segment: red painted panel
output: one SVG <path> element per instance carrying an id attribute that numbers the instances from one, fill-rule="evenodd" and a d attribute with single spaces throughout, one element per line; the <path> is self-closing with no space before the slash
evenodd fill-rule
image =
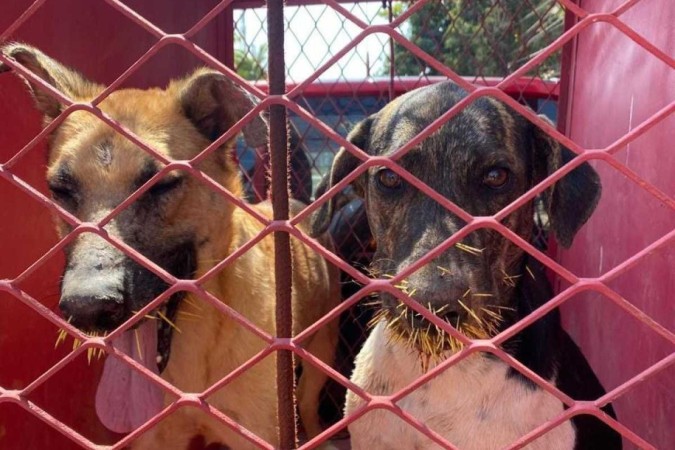
<path id="1" fill-rule="evenodd" d="M 675 99 L 675 71 L 611 25 L 604 23 L 594 23 L 579 36 L 573 68 L 567 134 L 584 148 L 605 148 L 644 122 Z M 571 250 L 561 252 L 561 262 L 579 276 L 599 277 L 675 228 L 675 212 L 604 162 L 595 162 L 603 183 L 603 195 L 595 214 L 578 236 Z M 675 351 L 672 345 L 615 305 L 611 300 L 596 294 L 576 295 L 563 309 L 563 317 L 567 328 L 578 341 L 608 390 L 616 387 Z M 675 441 L 675 368 L 671 366 L 653 378 L 647 379 L 614 402 L 620 421 L 658 448 L 672 448 Z M 611 288 L 671 332 L 675 331 L 672 297 L 675 287 L 675 240 L 671 239 L 667 244 L 651 253 L 634 267 L 608 283 Z M 675 118 L 672 114 L 644 135 L 618 151 L 615 158 L 672 199 L 675 194 L 675 158 L 672 151 L 675 140 Z M 670 0 L 641 1 L 619 18 L 671 58 L 675 52 L 675 8 Z M 581 1 L 581 6 L 591 12 L 608 12 L 625 2 L 602 0 Z"/>
<path id="2" fill-rule="evenodd" d="M 156 42 L 154 37 L 104 2 L 84 0 L 61 0 L 57 2 L 45 2 L 9 39 L 30 43 L 94 80 L 103 83 L 111 83 Z M 54 350 L 57 328 L 8 293 L 0 292 L 0 386 L 7 389 L 24 388 L 68 353 L 72 340 Z M 0 278 L 14 278 L 38 259 L 57 242 L 49 211 L 6 180 L 0 178 Z M 95 442 L 101 444 L 116 442 L 117 437 L 99 424 L 93 411 L 94 390 L 101 363 L 88 364 L 84 357 L 67 366 L 28 397 L 35 404 Z M 5 73 L 0 75 L 0 162 L 4 163 L 15 154 L 41 130 L 41 119 L 23 85 L 13 74 Z M 66 449 L 79 447 L 16 405 L 3 402 L 0 406 L 0 449 Z M 177 33 L 185 31 L 219 2 L 215 0 L 188 2 L 163 0 L 133 0 L 124 2 L 166 32 Z M 182 75 L 203 63 L 187 51 L 174 45 L 164 48 L 124 84 L 139 87 L 166 84 L 170 78 Z M 54 311 L 58 300 L 59 280 L 63 259 L 59 253 L 19 286 Z M 231 39 L 226 37 L 227 13 L 220 15 L 195 36 L 194 42 L 224 62 L 231 57 Z M 14 174 L 44 193 L 47 189 L 44 180 L 46 151 L 43 143 L 36 147 L 13 168 Z M 26 0 L 0 2 L 0 34 L 34 2 Z"/>

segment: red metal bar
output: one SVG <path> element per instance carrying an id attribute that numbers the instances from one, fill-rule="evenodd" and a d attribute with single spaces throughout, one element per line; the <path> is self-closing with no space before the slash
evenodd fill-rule
<path id="1" fill-rule="evenodd" d="M 395 72 L 395 47 L 393 39 L 389 38 L 389 84 L 388 89 L 389 97 L 389 101 L 393 100 L 395 96 L 394 84 Z M 391 25 L 393 18 L 393 11 L 392 0 L 386 1 L 387 5 L 387 10 L 388 20 Z"/>
<path id="2" fill-rule="evenodd" d="M 558 100 L 558 113 L 557 128 L 562 134 L 569 135 L 568 124 L 568 118 L 571 107 L 571 92 L 573 92 L 575 77 L 575 58 L 578 41 L 576 37 L 562 47 L 561 64 L 561 69 L 566 67 L 566 70 L 561 70 L 561 79 L 559 85 L 561 94 Z M 565 10 L 564 27 L 565 30 L 572 28 L 578 22 L 578 15 L 575 15 L 569 8 Z"/>
<path id="3" fill-rule="evenodd" d="M 271 183 L 274 222 L 287 221 L 289 216 L 288 155 L 288 136 L 286 110 L 282 104 L 270 106 L 270 145 L 272 178 Z M 277 231 L 274 233 L 276 302 L 276 331 L 277 339 L 292 338 L 292 300 L 291 296 L 292 274 L 292 265 L 289 233 Z M 297 448 L 294 389 L 295 385 L 293 354 L 287 350 L 279 350 L 276 356 L 279 435 L 279 444 L 282 449 Z M 284 95 L 285 85 L 284 8 L 283 0 L 268 0 L 268 35 L 269 85 L 271 95 Z"/>
<path id="4" fill-rule="evenodd" d="M 35 14 L 45 2 L 47 0 L 35 0 L 25 11 L 0 35 L 0 42 L 7 42 L 10 36 L 14 34 L 27 20 Z"/>
<path id="5" fill-rule="evenodd" d="M 118 0 L 105 0 L 110 6 L 124 15 L 133 22 L 141 27 L 149 33 L 159 39 L 168 36 L 165 32 L 131 8 Z"/>
<path id="6" fill-rule="evenodd" d="M 589 13 L 578 5 L 579 0 L 557 0 L 557 2 L 563 6 L 568 11 L 580 18 L 585 18 Z"/>
<path id="7" fill-rule="evenodd" d="M 611 14 L 591 14 L 581 20 L 552 43 L 541 52 L 518 69 L 507 76 L 502 83 L 506 84 L 510 81 L 524 75 L 530 70 L 534 68 L 576 36 L 584 29 L 598 22 L 604 22 L 612 25 L 633 41 L 651 54 L 670 66 L 675 68 L 675 59 L 664 52 L 626 25 L 615 16 Z"/>
<path id="8" fill-rule="evenodd" d="M 223 0 L 215 6 L 187 31 L 183 35 L 189 39 L 199 32 L 205 26 L 224 11 L 226 14 L 225 21 L 228 23 L 224 24 L 230 28 L 225 36 L 232 36 L 233 31 L 231 27 L 233 26 L 232 11 L 232 7 L 233 0 Z M 226 58 L 224 62 L 227 66 L 232 67 L 233 65 L 233 59 Z M 229 8 L 229 11 L 225 10 Z"/>
<path id="9" fill-rule="evenodd" d="M 69 427 L 45 411 L 33 402 L 21 395 L 12 391 L 4 391 L 0 386 L 0 403 L 15 403 L 35 417 L 47 424 L 84 449 L 97 449 L 106 447 L 98 446 L 73 429 Z"/>
<path id="10" fill-rule="evenodd" d="M 635 6 L 637 4 L 643 0 L 628 0 L 622 4 L 618 6 L 615 10 L 611 12 L 611 14 L 617 17 L 618 17 L 623 14 L 631 8 Z"/>
<path id="11" fill-rule="evenodd" d="M 389 77 L 380 79 L 374 78 L 363 80 L 358 80 L 358 85 L 351 81 L 320 81 L 306 85 L 302 90 L 302 97 L 323 97 L 327 95 L 327 87 L 330 95 L 341 96 L 364 96 L 379 95 L 388 91 L 391 85 Z M 555 99 L 559 97 L 559 84 L 533 77 L 522 77 L 502 88 L 510 96 L 521 94 L 529 98 L 544 99 L 550 98 Z M 394 97 L 398 96 L 416 88 L 431 85 L 448 79 L 446 77 L 433 75 L 421 77 L 411 76 L 397 76 L 392 88 Z M 500 77 L 481 77 L 461 76 L 463 82 L 478 86 L 493 87 L 498 85 L 504 78 Z M 253 84 L 263 92 L 268 92 L 267 82 L 261 81 Z M 292 92 L 300 85 L 296 83 L 287 83 L 287 91 Z M 288 98 L 296 98 L 290 94 Z"/>

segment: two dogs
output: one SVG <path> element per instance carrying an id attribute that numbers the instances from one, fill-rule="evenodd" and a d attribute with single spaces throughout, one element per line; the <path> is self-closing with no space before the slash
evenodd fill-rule
<path id="1" fill-rule="evenodd" d="M 261 232 L 263 225 L 194 177 L 175 169 L 159 179 L 147 191 L 105 225 L 105 231 L 135 249 L 178 279 L 198 278 Z M 200 393 L 262 350 L 266 343 L 191 292 L 177 292 L 137 327 L 122 334 L 113 345 L 185 392 Z M 88 112 L 76 111 L 63 120 L 50 137 L 47 179 L 54 201 L 81 221 L 96 223 L 163 168 L 162 164 Z M 113 92 L 97 106 L 170 160 L 190 160 L 254 107 L 252 99 L 222 75 L 202 68 L 184 79 L 172 82 L 166 89 L 125 89 Z M 59 308 L 76 327 L 94 334 L 109 333 L 169 287 L 167 283 L 97 235 L 83 232 L 68 245 Z M 274 248 L 271 236 L 265 238 L 208 280 L 202 287 L 265 331 L 275 334 Z M 142 424 L 174 399 L 125 364 L 108 356 L 97 392 L 96 407 L 100 420 L 113 431 L 128 432 Z M 271 444 L 277 443 L 277 400 L 275 359 L 269 356 L 205 399 L 214 407 Z M 339 300 L 337 270 L 299 241 L 292 240 L 293 272 L 293 317 L 295 334 L 327 313 Z M 134 448 L 186 449 L 195 438 L 206 445 L 216 443 L 233 449 L 254 448 L 250 442 L 196 408 L 179 408 L 134 442 Z M 104 89 L 32 47 L 12 43 L 1 50 L 74 101 L 90 101 Z M 327 376 L 307 363 L 298 382 L 298 406 L 303 426 L 310 437 L 319 433 L 318 396 Z M 243 192 L 231 140 L 204 159 L 198 168 L 237 197 Z M 328 364 L 332 364 L 337 336 L 337 324 L 320 329 L 306 344 L 307 350 Z M 61 113 L 63 105 L 28 81 L 29 88 L 47 124 Z M 246 139 L 252 147 L 267 143 L 267 126 L 259 116 L 242 129 Z M 61 237 L 72 229 L 68 224 L 57 218 L 57 227 Z M 256 206 L 261 214 L 272 217 L 269 203 Z"/>
<path id="2" fill-rule="evenodd" d="M 570 153 L 496 100 L 478 99 L 399 161 L 406 170 L 474 216 L 492 216 L 570 159 Z M 552 297 L 542 266 L 497 232 L 483 228 L 468 235 L 461 246 L 449 249 L 408 277 L 400 288 L 469 337 L 488 338 L 520 319 Z M 192 177 L 176 171 L 169 173 L 106 225 L 106 230 L 181 280 L 200 276 L 259 232 L 261 225 Z M 465 358 L 400 401 L 398 405 L 460 448 L 495 448 L 507 445 L 563 410 L 563 405 L 499 359 L 481 354 Z M 211 306 L 187 293 L 175 293 L 156 314 L 169 320 L 147 320 L 112 343 L 186 392 L 200 392 L 262 349 L 263 343 Z M 55 201 L 82 221 L 97 222 L 161 169 L 162 165 L 85 111 L 72 112 L 55 130 L 50 141 L 48 180 Z M 162 90 L 120 90 L 101 102 L 100 108 L 172 160 L 191 159 L 254 106 L 248 96 L 219 74 L 202 69 Z M 68 246 L 60 307 L 74 325 L 91 332 L 109 332 L 167 288 L 166 283 L 96 235 L 82 234 Z M 369 223 L 377 245 L 372 271 L 380 275 L 394 275 L 434 248 L 463 226 L 464 222 L 386 167 L 373 167 L 353 184 L 366 203 Z M 399 390 L 462 346 L 388 293 L 381 294 L 381 316 L 357 358 L 353 381 L 374 395 L 387 395 Z M 575 399 L 595 399 L 605 392 L 579 350 L 562 328 L 556 310 L 507 341 L 503 347 L 519 361 Z M 449 82 L 407 93 L 361 123 L 350 133 L 349 140 L 372 155 L 386 155 L 399 148 L 460 100 L 463 92 Z M 205 288 L 266 331 L 274 333 L 272 243 L 266 238 L 206 283 Z M 269 442 L 276 443 L 276 396 L 274 360 L 267 358 L 207 399 L 211 404 Z M 170 401 L 129 368 L 109 356 L 97 396 L 98 414 L 109 428 L 123 432 L 137 427 Z M 601 191 L 596 173 L 585 163 L 546 192 L 544 202 L 556 238 L 566 247 L 594 209 Z M 328 312 L 338 301 L 336 272 L 300 243 L 294 242 L 294 322 L 298 331 Z M 137 441 L 137 448 L 185 448 L 195 436 L 237 449 L 251 446 L 239 435 L 192 410 L 180 408 Z M 353 448 L 432 448 L 432 442 L 386 411 L 372 411 L 350 426 Z M 31 47 L 11 44 L 2 50 L 74 100 L 89 101 L 103 89 Z M 531 443 L 531 448 L 620 448 L 620 437 L 595 417 L 577 416 Z M 298 388 L 300 416 L 310 437 L 320 432 L 316 406 L 325 375 L 305 364 Z M 199 168 L 235 195 L 242 193 L 229 142 L 203 161 Z M 318 332 L 307 345 L 307 349 L 330 365 L 338 331 L 331 325 Z M 502 223 L 522 237 L 529 240 L 533 230 L 533 205 L 529 203 L 510 214 Z M 355 169 L 359 161 L 342 149 L 319 190 L 323 191 Z M 32 93 L 47 122 L 60 115 L 63 106 L 29 82 Z M 244 128 L 244 135 L 253 146 L 265 139 L 267 127 L 259 117 Z M 318 236 L 326 230 L 335 209 L 330 201 L 317 214 L 311 231 Z M 346 413 L 357 411 L 363 400 L 348 393 Z M 59 220 L 59 233 L 66 234 L 70 226 Z M 259 210 L 269 216 L 269 206 L 261 205 Z"/>
<path id="3" fill-rule="evenodd" d="M 495 99 L 481 98 L 473 102 L 396 162 L 432 189 L 474 216 L 493 216 L 574 156 L 536 127 Z M 460 244 L 446 250 L 401 281 L 397 287 L 468 337 L 482 339 L 494 336 L 553 297 L 542 266 L 499 232 L 484 228 L 468 234 Z M 563 411 L 563 404 L 497 357 L 480 353 L 466 357 L 397 402 L 398 406 L 462 450 L 503 448 Z M 386 166 L 369 168 L 351 184 L 365 201 L 368 222 L 377 245 L 371 269 L 379 278 L 396 274 L 430 252 L 467 223 Z M 390 395 L 406 387 L 433 365 L 460 349 L 463 345 L 389 293 L 380 293 L 381 311 L 372 331 L 356 359 L 352 381 L 372 395 Z M 577 346 L 562 328 L 557 309 L 508 340 L 502 347 L 517 360 L 576 400 L 595 400 L 605 392 Z M 347 139 L 372 156 L 386 156 L 403 146 L 466 95 L 454 83 L 444 82 L 407 93 L 355 126 Z M 543 200 L 553 234 L 566 247 L 594 210 L 601 193 L 599 178 L 589 164 L 583 164 L 546 191 Z M 375 409 L 349 426 L 353 449 L 383 448 L 430 449 L 438 446 L 387 410 Z M 527 446 L 534 449 L 601 449 L 621 447 L 621 436 L 597 418 L 581 415 L 553 429 Z M 320 195 L 356 168 L 360 161 L 342 148 L 319 188 Z M 510 213 L 501 223 L 528 241 L 533 235 L 533 201 Z M 312 231 L 318 235 L 327 228 L 336 209 L 329 200 L 316 215 Z M 364 404 L 363 398 L 347 393 L 346 414 L 357 412 Z M 611 404 L 604 411 L 614 416 Z"/>

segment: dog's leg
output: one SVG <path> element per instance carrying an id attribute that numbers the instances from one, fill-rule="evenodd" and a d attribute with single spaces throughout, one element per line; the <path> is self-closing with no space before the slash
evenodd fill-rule
<path id="1" fill-rule="evenodd" d="M 310 439 L 319 434 L 322 430 L 318 413 L 319 395 L 328 377 L 324 372 L 307 362 L 303 362 L 301 376 L 298 383 L 297 395 L 300 417 L 308 439 Z M 312 338 L 306 349 L 316 357 L 329 366 L 333 366 L 338 335 L 338 320 L 333 320 L 320 329 Z M 325 445 L 320 448 L 327 449 L 331 446 Z"/>

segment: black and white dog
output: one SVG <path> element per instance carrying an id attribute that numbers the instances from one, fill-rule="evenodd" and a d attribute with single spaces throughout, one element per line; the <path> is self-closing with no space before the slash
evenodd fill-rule
<path id="1" fill-rule="evenodd" d="M 473 216 L 492 216 L 573 157 L 572 153 L 502 103 L 487 97 L 473 102 L 398 161 L 402 167 Z M 541 264 L 495 230 L 480 229 L 407 277 L 398 287 L 471 338 L 490 338 L 551 299 L 552 293 Z M 398 402 L 399 406 L 461 449 L 501 449 L 559 414 L 566 406 L 494 355 L 478 353 L 461 360 Z M 365 201 L 367 218 L 377 246 L 371 270 L 381 276 L 394 275 L 439 245 L 466 223 L 407 182 L 393 170 L 383 167 L 371 167 L 352 184 Z M 380 294 L 381 313 L 357 359 L 352 381 L 373 395 L 391 395 L 414 381 L 434 364 L 458 350 L 462 345 L 388 293 Z M 577 346 L 562 328 L 557 310 L 543 317 L 506 342 L 503 348 L 526 366 L 576 400 L 595 400 L 605 391 Z M 409 92 L 357 125 L 347 139 L 371 155 L 388 155 L 402 146 L 466 95 L 450 81 Z M 562 245 L 569 246 L 579 228 L 586 222 L 599 200 L 601 188 L 598 176 L 590 166 L 584 163 L 545 192 L 543 200 L 553 233 Z M 371 410 L 349 427 L 354 449 L 437 449 L 436 444 L 389 411 Z M 531 449 L 620 449 L 621 435 L 594 416 L 578 415 L 528 444 Z M 356 168 L 359 160 L 342 148 L 318 190 L 320 195 Z M 524 239 L 532 239 L 534 202 L 528 202 L 501 222 Z M 335 210 L 330 200 L 314 215 L 313 232 L 317 235 L 326 229 Z M 347 393 L 346 414 L 353 412 L 365 403 L 359 396 Z M 611 404 L 602 409 L 614 418 Z"/>

